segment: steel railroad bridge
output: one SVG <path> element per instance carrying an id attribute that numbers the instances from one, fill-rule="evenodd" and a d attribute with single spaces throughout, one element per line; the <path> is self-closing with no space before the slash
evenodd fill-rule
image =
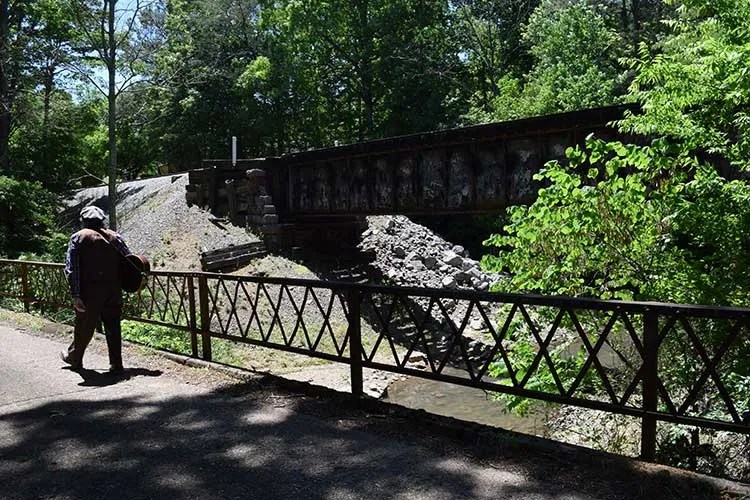
<path id="1" fill-rule="evenodd" d="M 582 144 L 591 133 L 604 140 L 625 139 L 610 123 L 623 117 L 629 106 L 605 107 L 517 120 L 396 137 L 259 159 L 238 160 L 233 167 L 231 160 L 204 160 L 205 168 L 190 171 L 187 201 L 211 209 L 216 215 L 226 215 L 236 223 L 256 226 L 282 246 L 300 245 L 305 233 L 319 240 L 324 233 L 351 226 L 363 216 L 383 214 L 421 215 L 484 213 L 501 212 L 506 206 L 533 203 L 540 185 L 533 177 L 547 161 L 565 158 L 565 148 Z M 340 230 L 334 239 L 341 240 Z"/>

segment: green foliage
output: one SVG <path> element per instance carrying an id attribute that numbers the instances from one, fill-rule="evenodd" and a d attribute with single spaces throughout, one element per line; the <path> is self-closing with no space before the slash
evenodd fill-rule
<path id="1" fill-rule="evenodd" d="M 141 123 L 143 119 L 139 111 L 147 97 L 148 89 L 146 85 L 139 85 L 130 89 L 130 91 L 120 96 L 118 106 L 121 116 L 119 120 L 117 130 L 118 162 L 118 175 L 125 179 L 133 179 L 143 176 L 158 175 L 160 163 L 158 159 L 158 142 L 143 128 Z M 96 152 L 106 158 L 106 152 L 107 144 L 106 140 L 107 132 L 106 126 L 101 125 L 96 133 L 89 137 L 93 144 L 92 152 Z M 101 165 L 106 163 L 102 160 Z"/>
<path id="2" fill-rule="evenodd" d="M 653 251 L 663 236 L 663 221 L 668 214 L 668 205 L 676 193 L 670 177 L 660 182 L 647 170 L 654 156 L 652 148 L 639 148 L 589 139 L 586 150 L 568 149 L 569 166 L 553 161 L 534 177 L 548 186 L 540 189 L 537 201 L 529 207 L 513 207 L 509 210 L 510 222 L 505 228 L 505 234 L 492 235 L 485 244 L 503 248 L 498 257 L 486 256 L 483 263 L 492 269 L 511 271 L 512 278 L 501 285 L 507 290 L 521 290 L 556 294 L 597 296 L 605 298 L 631 298 L 641 294 L 641 288 L 653 284 L 650 269 L 659 261 Z M 605 160 L 603 168 L 594 167 L 601 159 Z M 652 190 L 648 185 L 653 179 L 655 183 Z M 627 169 L 634 171 L 626 176 Z"/>
<path id="3" fill-rule="evenodd" d="M 125 320 L 122 323 L 122 335 L 124 339 L 136 342 L 151 347 L 185 355 L 191 355 L 191 342 L 190 333 L 172 328 L 133 321 Z M 212 356 L 215 361 L 230 364 L 241 365 L 240 347 L 230 341 L 225 341 L 215 338 L 212 343 Z"/>
<path id="4" fill-rule="evenodd" d="M 496 93 L 491 102 L 489 117 L 499 120 L 600 106 L 613 103 L 620 92 L 619 86 L 620 70 L 617 60 L 621 54 L 623 43 L 617 31 L 609 25 L 602 9 L 585 0 L 561 3 L 556 0 L 542 0 L 523 27 L 523 39 L 535 64 L 523 80 L 507 73 L 497 80 Z M 481 96 L 475 94 L 468 118 L 472 119 L 483 118 L 480 105 Z"/>
<path id="5" fill-rule="evenodd" d="M 503 248 L 499 256 L 485 257 L 486 265 L 494 269 L 507 269 L 514 277 L 503 286 L 507 289 L 611 298 L 633 298 L 695 303 L 744 305 L 748 303 L 748 233 L 750 222 L 747 199 L 750 188 L 744 180 L 726 181 L 713 167 L 695 159 L 691 154 L 702 145 L 744 167 L 737 157 L 745 137 L 739 124 L 750 89 L 741 85 L 744 65 L 732 66 L 726 61 L 745 52 L 737 36 L 746 29 L 750 6 L 741 2 L 714 3 L 690 2 L 678 10 L 680 17 L 671 24 L 674 33 L 663 42 L 664 53 L 653 57 L 647 54 L 632 66 L 637 71 L 631 91 L 644 106 L 644 112 L 622 122 L 625 130 L 664 136 L 646 147 L 588 140 L 585 150 L 568 150 L 568 164 L 551 163 L 536 178 L 546 184 L 531 207 L 512 207 L 506 232 L 489 238 L 486 243 Z M 721 127 L 735 125 L 732 144 L 713 140 L 722 135 Z M 737 83 L 731 88 L 732 100 L 718 97 L 730 89 L 727 82 Z"/>
<path id="6" fill-rule="evenodd" d="M 510 222 L 503 233 L 491 236 L 485 243 L 502 249 L 498 256 L 486 256 L 483 263 L 490 269 L 511 271 L 512 278 L 500 285 L 504 290 L 627 299 L 641 299 L 710 304 L 747 304 L 750 287 L 749 260 L 750 186 L 742 181 L 725 182 L 712 168 L 700 165 L 688 156 L 661 142 L 647 148 L 590 139 L 584 149 L 571 149 L 567 152 L 569 165 L 551 162 L 535 178 L 545 184 L 536 202 L 529 207 L 514 207 L 509 210 Z"/>
<path id="7" fill-rule="evenodd" d="M 705 151 L 718 154 L 743 169 L 750 169 L 750 115 L 747 110 L 750 102 L 750 81 L 748 77 L 750 65 L 750 4 L 745 0 L 729 0 L 718 2 L 703 0 L 682 1 L 676 18 L 670 21 L 671 34 L 656 48 L 641 44 L 638 57 L 630 60 L 629 64 L 636 75 L 630 87 L 630 95 L 641 104 L 644 113 L 631 116 L 622 123 L 623 130 L 642 134 L 670 137 L 688 150 Z"/>
<path id="8" fill-rule="evenodd" d="M 98 102 L 88 99 L 75 102 L 70 94 L 62 91 L 55 91 L 49 95 L 46 104 L 44 93 L 28 93 L 19 105 L 23 110 L 11 137 L 10 148 L 13 159 L 14 167 L 24 172 L 24 178 L 41 182 L 54 193 L 94 183 L 105 176 L 106 144 L 106 128 L 101 129 L 102 110 Z"/>
<path id="9" fill-rule="evenodd" d="M 186 332 L 165 327 L 126 320 L 122 322 L 122 335 L 124 339 L 130 340 L 153 347 L 182 354 L 190 354 L 191 348 L 190 334 Z"/>
<path id="10" fill-rule="evenodd" d="M 606 23 L 601 12 L 585 0 L 568 3 L 561 8 L 556 0 L 544 0 L 534 12 L 524 30 L 524 37 L 536 62 L 530 74 L 522 96 L 528 114 L 539 114 L 588 108 L 612 103 L 615 99 L 619 68 L 616 62 L 619 56 L 622 44 L 618 33 Z"/>
<path id="11" fill-rule="evenodd" d="M 520 79 L 507 75 L 499 79 L 496 85 L 497 91 L 493 97 L 489 98 L 489 104 L 483 104 L 485 99 L 480 91 L 471 96 L 470 101 L 470 108 L 468 112 L 464 117 L 469 123 L 482 123 L 496 121 L 503 118 L 512 119 L 534 114 L 525 103 L 522 106 L 522 82 Z"/>
<path id="12" fill-rule="evenodd" d="M 685 184 L 683 195 L 677 201 L 668 243 L 674 245 L 679 253 L 681 272 L 674 277 L 675 287 L 668 296 L 679 302 L 718 304 L 750 305 L 750 184 L 742 180 L 728 181 L 718 175 L 712 167 L 703 166 L 699 169 L 694 178 Z"/>
<path id="13" fill-rule="evenodd" d="M 26 252 L 21 253 L 17 258 L 21 260 L 26 260 L 40 262 L 60 263 L 65 261 L 70 235 L 57 232 L 49 232 L 42 240 L 41 245 Z"/>
<path id="14" fill-rule="evenodd" d="M 57 199 L 39 183 L 18 180 L 0 175 L 0 254 L 10 257 L 16 257 L 20 252 L 29 251 L 37 251 L 45 246 L 50 231 L 53 226 L 53 214 L 56 213 Z"/>
<path id="15" fill-rule="evenodd" d="M 526 329 L 520 329 L 514 334 L 510 335 L 508 339 L 512 344 L 507 353 L 509 361 L 514 370 L 515 377 L 519 382 L 526 377 L 538 352 L 538 344 Z M 568 345 L 563 344 L 549 350 L 549 355 L 558 378 L 566 389 L 576 380 L 588 357 L 588 353 L 583 345 L 577 352 L 571 354 L 567 352 Z M 559 390 L 551 369 L 545 360 L 541 359 L 535 370 L 531 374 L 525 389 L 550 394 L 557 394 Z M 529 398 L 503 394 L 498 397 L 503 401 L 507 410 L 519 415 L 527 415 L 533 411 L 538 402 Z M 489 365 L 489 374 L 498 379 L 501 384 L 512 386 L 512 379 L 506 364 L 502 358 L 498 358 Z M 595 375 L 592 371 L 588 370 L 577 391 L 578 394 L 591 394 L 600 388 Z"/>
<path id="16" fill-rule="evenodd" d="M 337 0 L 329 2 L 308 2 L 288 1 L 264 12 L 266 26 L 279 35 L 272 36 L 271 45 L 284 60 L 271 56 L 272 65 L 287 73 L 290 84 L 305 90 L 304 94 L 299 94 L 299 118 L 311 121 L 306 134 L 312 133 L 313 144 L 330 144 L 336 140 L 347 142 L 437 128 L 444 122 L 448 113 L 445 105 L 452 81 L 447 78 L 458 61 L 455 50 L 449 43 L 447 18 L 449 11 L 446 1 L 422 2 L 413 0 L 354 2 Z"/>

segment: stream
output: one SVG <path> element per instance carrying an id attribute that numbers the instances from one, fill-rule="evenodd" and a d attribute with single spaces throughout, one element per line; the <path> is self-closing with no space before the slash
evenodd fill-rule
<path id="1" fill-rule="evenodd" d="M 415 409 L 422 409 L 428 412 L 524 433 L 543 436 L 547 428 L 544 412 L 540 412 L 526 416 L 518 416 L 505 410 L 502 401 L 493 399 L 492 393 L 478 389 L 414 377 L 396 380 L 389 384 L 386 395 L 382 400 Z M 465 376 L 465 372 L 447 367 L 442 371 L 448 375 Z"/>

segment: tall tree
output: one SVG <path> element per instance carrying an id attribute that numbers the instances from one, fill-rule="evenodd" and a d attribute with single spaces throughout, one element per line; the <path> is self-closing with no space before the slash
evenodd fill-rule
<path id="1" fill-rule="evenodd" d="M 446 123 L 452 124 L 445 106 L 458 60 L 458 50 L 450 44 L 450 9 L 447 1 L 401 0 L 394 1 L 374 0 L 301 2 L 289 0 L 272 5 L 270 15 L 275 17 L 269 28 L 274 35 L 270 43 L 284 47 L 284 54 L 293 71 L 290 75 L 292 84 L 309 89 L 311 96 L 302 106 L 314 129 L 322 128 L 325 132 L 315 134 L 323 141 L 355 141 L 433 128 Z M 272 65 L 281 66 L 281 61 L 271 58 Z M 419 114 L 430 119 L 421 120 Z"/>
<path id="2" fill-rule="evenodd" d="M 30 66 L 30 59 L 28 55 L 28 45 L 34 34 L 38 20 L 34 15 L 34 2 L 27 0 L 0 0 L 0 170 L 8 176 L 11 172 L 11 160 L 9 152 L 9 142 L 13 127 L 16 100 L 20 92 L 28 85 L 28 70 Z"/>
<path id="3" fill-rule="evenodd" d="M 0 0 L 0 169 L 7 175 L 10 169 L 10 160 L 8 147 L 9 143 L 11 122 L 11 108 L 13 103 L 14 95 L 12 82 L 13 78 L 12 73 L 12 42 L 10 30 L 10 17 L 11 13 L 10 6 L 10 0 Z"/>
<path id="4" fill-rule="evenodd" d="M 117 100 L 120 95 L 141 78 L 144 58 L 150 44 L 139 43 L 140 18 L 143 13 L 158 6 L 158 0 L 69 0 L 71 9 L 77 20 L 77 26 L 80 31 L 79 60 L 73 66 L 77 72 L 105 96 L 108 104 L 108 158 L 109 224 L 114 230 L 117 226 Z M 102 81 L 91 68 L 98 65 L 103 66 L 107 77 Z"/>
<path id="5" fill-rule="evenodd" d="M 462 83 L 468 86 L 468 93 L 473 96 L 474 105 L 481 111 L 486 112 L 491 111 L 493 99 L 501 92 L 504 77 L 520 78 L 531 69 L 532 59 L 522 38 L 522 31 L 533 11 L 539 4 L 539 0 L 456 0 L 454 16 L 457 36 L 468 73 L 468 78 Z"/>
<path id="6" fill-rule="evenodd" d="M 260 54 L 258 28 L 259 9 L 257 0 L 172 0 L 167 5 L 164 22 L 164 36 L 168 40 L 155 55 L 155 63 L 150 78 L 170 81 L 169 85 L 152 86 L 149 90 L 148 127 L 151 135 L 158 139 L 163 160 L 181 168 L 194 168 L 200 165 L 200 160 L 220 154 L 225 154 L 232 134 L 238 136 L 241 147 L 250 154 L 268 154 L 267 138 L 274 134 L 275 126 L 269 119 L 270 114 L 264 103 L 268 89 L 254 88 L 265 77 L 258 79 L 263 59 L 256 61 Z"/>
<path id="7" fill-rule="evenodd" d="M 559 0 L 542 0 L 524 28 L 523 37 L 529 44 L 535 63 L 528 77 L 524 91 L 525 104 L 533 115 L 562 111 L 567 111 L 612 104 L 618 94 L 624 93 L 624 86 L 618 90 L 618 77 L 622 70 L 617 61 L 621 54 L 622 40 L 617 31 L 607 24 L 599 7 L 588 0 L 577 0 L 560 4 Z"/>
<path id="8" fill-rule="evenodd" d="M 38 0 L 35 4 L 35 8 L 39 21 L 34 37 L 28 42 L 30 59 L 32 66 L 31 72 L 37 88 L 41 88 L 43 105 L 41 126 L 42 140 L 40 145 L 39 160 L 44 168 L 51 167 L 52 162 L 50 138 L 52 100 L 57 89 L 58 78 L 65 69 L 65 63 L 71 59 L 71 41 L 73 37 L 73 19 L 60 1 L 56 0 Z"/>

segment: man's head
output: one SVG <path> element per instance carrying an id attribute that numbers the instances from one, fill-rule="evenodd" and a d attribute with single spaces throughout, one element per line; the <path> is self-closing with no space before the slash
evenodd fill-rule
<path id="1" fill-rule="evenodd" d="M 104 212 L 100 208 L 93 205 L 84 207 L 80 214 L 81 222 L 85 228 L 96 229 L 102 228 L 106 217 Z"/>

